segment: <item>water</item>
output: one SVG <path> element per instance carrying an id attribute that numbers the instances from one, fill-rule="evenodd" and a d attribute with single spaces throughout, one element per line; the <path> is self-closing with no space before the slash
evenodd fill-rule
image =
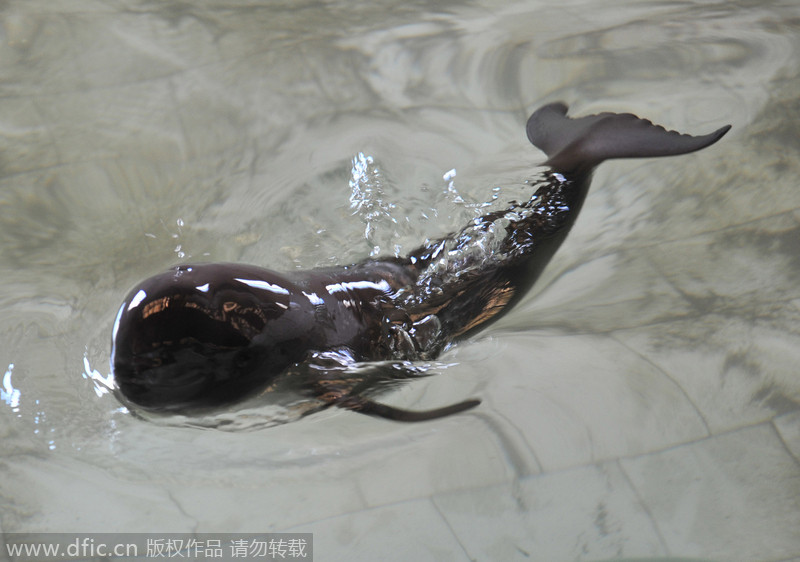
<path id="1" fill-rule="evenodd" d="M 0 6 L 0 356 L 1 389 L 0 526 L 1 531 L 314 532 L 317 560 L 560 560 L 679 556 L 724 560 L 786 560 L 800 558 L 800 424 L 798 245 L 798 119 L 800 11 L 793 2 L 509 2 L 394 3 L 67 1 L 57 2 L 9 1 Z M 704 133 L 731 122 L 734 130 L 715 147 L 681 159 L 607 163 L 600 169 L 576 227 L 530 296 L 496 326 L 443 355 L 434 375 L 401 387 L 383 398 L 396 406 L 426 409 L 478 396 L 484 401 L 475 413 L 408 426 L 332 410 L 282 426 L 252 431 L 212 431 L 144 421 L 130 415 L 106 392 L 111 325 L 123 296 L 137 281 L 179 262 L 242 261 L 282 270 L 351 262 L 376 253 L 392 255 L 461 227 L 483 203 L 513 198 L 543 157 L 525 139 L 524 122 L 534 107 L 559 98 L 569 103 L 573 114 L 628 110 L 683 132 Z M 249 427 L 246 412 L 230 413 L 230 428 Z"/>

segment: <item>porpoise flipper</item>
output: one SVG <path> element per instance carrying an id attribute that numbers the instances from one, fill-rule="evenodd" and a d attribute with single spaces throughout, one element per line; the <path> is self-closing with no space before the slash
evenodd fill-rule
<path id="1" fill-rule="evenodd" d="M 409 422 L 426 421 L 452 415 L 472 408 L 480 404 L 480 400 L 472 399 L 436 409 L 419 411 L 407 410 L 376 402 L 370 399 L 362 397 L 353 397 L 336 405 L 340 407 L 361 413 L 396 421 Z"/>
<path id="2" fill-rule="evenodd" d="M 558 172 L 575 173 L 587 172 L 605 160 L 615 158 L 671 156 L 693 152 L 714 144 L 731 128 L 729 124 L 707 135 L 695 136 L 669 131 L 658 125 L 629 113 L 619 114 L 606 112 L 579 118 L 566 117 L 568 106 L 563 103 L 553 103 L 536 110 L 528 120 L 526 129 L 529 140 L 549 157 L 545 164 Z"/>
<path id="3" fill-rule="evenodd" d="M 304 393 L 324 403 L 326 407 L 335 406 L 339 408 L 396 421 L 415 422 L 435 419 L 464 411 L 480 404 L 480 400 L 472 399 L 436 409 L 418 411 L 401 409 L 374 401 L 369 396 L 390 389 L 403 382 L 432 375 L 428 369 L 409 362 L 399 362 L 385 361 L 357 364 L 346 354 L 335 352 L 315 353 L 312 359 L 304 365 L 305 371 L 300 380 L 306 379 L 310 384 Z"/>

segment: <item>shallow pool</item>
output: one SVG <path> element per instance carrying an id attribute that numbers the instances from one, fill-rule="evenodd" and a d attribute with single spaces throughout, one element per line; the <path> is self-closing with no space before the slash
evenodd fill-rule
<path id="1" fill-rule="evenodd" d="M 675 557 L 751 561 L 800 560 L 800 150 L 800 11 L 794 2 L 593 2 L 344 2 L 11 0 L 0 7 L 0 394 L 0 532 L 312 532 L 316 560 L 589 560 Z M 442 356 L 439 372 L 381 397 L 393 405 L 423 409 L 479 396 L 478 410 L 411 426 L 332 409 L 286 425 L 251 431 L 219 431 L 145 421 L 130 415 L 107 391 L 110 330 L 123 296 L 141 279 L 184 261 L 241 261 L 283 270 L 357 261 L 373 253 L 392 254 L 454 229 L 463 217 L 462 201 L 479 203 L 519 186 L 543 156 L 525 138 L 524 121 L 536 106 L 563 99 L 577 115 L 601 111 L 633 112 L 680 131 L 700 134 L 730 122 L 734 129 L 715 147 L 679 159 L 614 161 L 600 167 L 578 224 L 531 294 L 501 322 Z M 369 160 L 371 213 L 352 205 L 353 184 Z M 249 427 L 248 413 L 231 412 L 232 427 Z"/>

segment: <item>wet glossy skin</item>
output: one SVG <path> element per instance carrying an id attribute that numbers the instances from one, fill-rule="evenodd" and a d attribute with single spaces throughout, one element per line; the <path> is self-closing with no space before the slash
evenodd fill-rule
<path id="1" fill-rule="evenodd" d="M 208 406 L 228 402 L 250 393 L 291 365 L 306 360 L 310 350 L 346 350 L 359 360 L 383 358 L 384 354 L 378 344 L 385 310 L 392 307 L 392 295 L 399 285 L 409 282 L 402 269 L 391 264 L 378 268 L 360 266 L 295 274 L 290 277 L 253 266 L 234 264 L 202 264 L 180 266 L 147 280 L 132 290 L 121 307 L 115 325 L 112 357 L 116 384 L 127 399 L 146 408 L 180 409 L 184 406 Z M 401 276 L 399 283 L 392 274 Z"/>
<path id="2" fill-rule="evenodd" d="M 366 261 L 349 266 L 283 274 L 254 266 L 235 264 L 181 265 L 141 283 L 130 292 L 118 311 L 112 335 L 112 366 L 119 397 L 129 405 L 157 411 L 188 412 L 225 405 L 252 395 L 276 396 L 286 392 L 318 404 L 307 412 L 333 405 L 397 420 L 418 421 L 455 413 L 479 404 L 476 399 L 429 411 L 409 412 L 374 402 L 369 395 L 388 380 L 410 378 L 420 374 L 409 361 L 435 358 L 447 344 L 477 331 L 507 312 L 531 287 L 573 225 L 588 191 L 592 168 L 607 158 L 672 155 L 695 151 L 717 141 L 728 128 L 702 137 L 679 135 L 628 114 L 601 114 L 578 119 L 566 118 L 566 106 L 555 104 L 539 109 L 528 122 L 528 137 L 548 154 L 550 170 L 533 181 L 531 199 L 475 219 L 457 233 L 424 244 L 403 258 Z M 491 247 L 486 255 L 470 250 Z"/>

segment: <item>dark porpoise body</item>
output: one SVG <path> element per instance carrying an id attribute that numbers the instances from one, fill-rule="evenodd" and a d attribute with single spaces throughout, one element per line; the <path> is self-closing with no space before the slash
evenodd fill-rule
<path id="1" fill-rule="evenodd" d="M 587 194 L 592 170 L 605 159 L 677 155 L 696 151 L 717 142 L 728 130 L 729 125 L 705 136 L 680 135 L 630 114 L 603 113 L 576 119 L 567 118 L 565 104 L 550 104 L 536 111 L 527 122 L 528 139 L 548 155 L 547 170 L 531 183 L 534 193 L 529 200 L 477 218 L 456 234 L 428 242 L 402 258 L 372 259 L 348 266 L 282 274 L 249 265 L 227 264 L 182 265 L 144 281 L 132 290 L 120 308 L 114 325 L 111 362 L 118 396 L 130 405 L 161 412 L 193 412 L 224 405 L 257 395 L 289 393 L 315 404 L 306 414 L 332 405 L 397 420 L 412 421 L 436 418 L 476 406 L 476 399 L 434 410 L 408 411 L 377 403 L 368 397 L 391 382 L 422 374 L 410 361 L 433 359 L 448 344 L 481 329 L 510 309 L 529 289 L 570 231 Z M 467 250 L 478 238 L 488 243 L 479 245 L 483 255 Z"/>

